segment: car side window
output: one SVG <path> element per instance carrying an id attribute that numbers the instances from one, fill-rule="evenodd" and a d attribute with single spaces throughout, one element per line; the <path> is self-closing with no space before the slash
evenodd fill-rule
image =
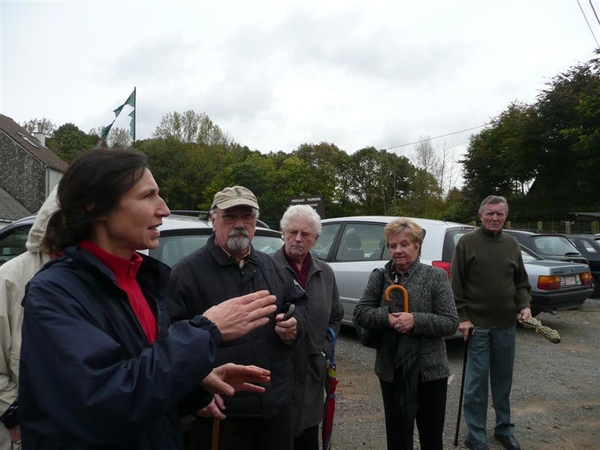
<path id="1" fill-rule="evenodd" d="M 385 249 L 383 232 L 384 224 L 367 224 L 357 223 L 355 224 L 347 224 L 344 230 L 335 259 L 337 261 L 354 261 L 381 260 L 384 253 L 387 255 L 387 249 Z"/>
<path id="2" fill-rule="evenodd" d="M 581 240 L 580 241 L 581 245 L 585 248 L 588 253 L 594 254 L 599 253 L 597 249 L 594 247 L 592 243 L 584 239 L 583 239 Z"/>
<path id="3" fill-rule="evenodd" d="M 0 239 L 0 265 L 17 256 L 26 251 L 26 243 L 31 225 L 24 225 L 12 230 L 5 236 Z"/>
<path id="4" fill-rule="evenodd" d="M 318 239 L 311 251 L 316 257 L 320 259 L 327 260 L 328 255 L 330 251 L 341 224 L 337 223 L 333 223 L 331 224 L 324 224 L 322 227 L 321 234 Z"/>
<path id="5" fill-rule="evenodd" d="M 153 257 L 172 267 L 180 259 L 205 245 L 210 235 L 174 235 L 176 236 L 161 237 L 157 249 L 152 250 L 148 253 Z"/>

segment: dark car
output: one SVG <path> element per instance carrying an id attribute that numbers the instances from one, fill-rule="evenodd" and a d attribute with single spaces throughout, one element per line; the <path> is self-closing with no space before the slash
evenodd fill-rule
<path id="1" fill-rule="evenodd" d="M 550 233 L 536 233 L 524 231 L 508 229 L 504 229 L 503 232 L 514 237 L 524 246 L 543 258 L 546 259 L 561 261 L 574 262 L 585 264 L 589 264 L 587 260 L 578 250 L 566 235 Z"/>
<path id="2" fill-rule="evenodd" d="M 0 265 L 26 251 L 26 243 L 29 232 L 35 220 L 35 216 L 29 216 L 11 223 L 5 226 L 0 229 Z"/>
<path id="3" fill-rule="evenodd" d="M 582 255 L 587 259 L 591 271 L 594 278 L 594 290 L 593 297 L 600 297 L 600 235 L 591 235 L 577 234 L 575 235 L 568 235 Z"/>

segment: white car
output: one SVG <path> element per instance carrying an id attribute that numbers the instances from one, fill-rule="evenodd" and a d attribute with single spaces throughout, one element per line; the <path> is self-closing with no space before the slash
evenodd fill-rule
<path id="1" fill-rule="evenodd" d="M 157 248 L 143 252 L 150 256 L 163 262 L 172 267 L 181 258 L 204 246 L 213 232 L 211 223 L 198 217 L 172 214 L 173 215 L 163 218 L 163 224 L 159 229 L 160 233 L 159 244 Z M 267 228 L 257 226 L 252 244 L 255 248 L 268 254 L 275 253 L 283 244 L 281 232 Z"/>
<path id="2" fill-rule="evenodd" d="M 372 269 L 383 267 L 390 258 L 389 252 L 384 244 L 384 226 L 397 216 L 358 216 L 326 219 L 322 220 L 322 232 L 313 250 L 314 256 L 328 262 L 334 271 L 344 309 L 344 318 L 342 323 L 352 326 L 353 311 L 365 288 Z M 452 257 L 457 242 L 464 234 L 472 231 L 476 228 L 469 225 L 430 219 L 410 218 L 426 231 L 421 253 L 421 262 L 442 268 L 449 276 Z"/>

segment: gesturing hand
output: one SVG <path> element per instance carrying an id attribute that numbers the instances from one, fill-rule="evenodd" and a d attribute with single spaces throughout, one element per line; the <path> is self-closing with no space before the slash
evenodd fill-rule
<path id="1" fill-rule="evenodd" d="M 205 311 L 203 315 L 212 321 L 219 329 L 222 335 L 223 340 L 232 340 L 238 338 L 259 327 L 266 325 L 269 320 L 267 316 L 275 312 L 277 308 L 274 304 L 276 300 L 275 295 L 269 295 L 269 291 L 263 290 L 242 296 L 230 299 L 212 307 Z"/>
<path id="2" fill-rule="evenodd" d="M 209 375 L 202 380 L 200 384 L 206 391 L 217 394 L 232 396 L 237 391 L 246 391 L 250 392 L 261 393 L 265 391 L 264 387 L 253 384 L 251 383 L 266 383 L 270 381 L 270 371 L 253 365 L 245 366 L 232 363 L 227 363 L 213 369 Z"/>

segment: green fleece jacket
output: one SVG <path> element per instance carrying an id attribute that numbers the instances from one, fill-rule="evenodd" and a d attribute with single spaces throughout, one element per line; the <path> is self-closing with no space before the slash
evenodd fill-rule
<path id="1" fill-rule="evenodd" d="M 517 312 L 523 308 L 530 306 L 530 286 L 523 262 L 520 247 L 516 239 L 501 232 L 496 235 L 483 228 L 479 229 L 462 237 L 457 244 L 453 258 L 451 276 L 451 283 L 460 322 L 470 320 L 474 325 L 489 328 L 506 328 L 515 324 Z"/>

